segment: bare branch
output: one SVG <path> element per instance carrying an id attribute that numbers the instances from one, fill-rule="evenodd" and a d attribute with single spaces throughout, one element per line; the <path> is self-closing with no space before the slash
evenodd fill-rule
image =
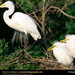
<path id="1" fill-rule="evenodd" d="M 23 4 L 23 0 L 21 0 L 21 7 Z"/>
<path id="2" fill-rule="evenodd" d="M 38 18 L 34 12 L 33 11 L 34 16 L 41 25 L 42 23 Z"/>
<path id="3" fill-rule="evenodd" d="M 21 9 L 27 14 L 30 14 L 26 12 L 21 6 L 18 2 L 19 1 L 15 0 Z"/>
<path id="4" fill-rule="evenodd" d="M 50 0 L 48 0 L 47 5 L 46 3 L 45 10 L 46 10 L 49 4 Z"/>
<path id="5" fill-rule="evenodd" d="M 50 6 L 46 11 L 45 13 L 47 13 L 50 9 L 55 8 L 53 9 L 57 9 L 62 13 L 68 17 L 75 19 L 75 17 L 67 14 L 59 8 L 54 6 Z"/>

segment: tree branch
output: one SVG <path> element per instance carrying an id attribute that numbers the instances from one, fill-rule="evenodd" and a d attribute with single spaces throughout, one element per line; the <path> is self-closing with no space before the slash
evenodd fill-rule
<path id="1" fill-rule="evenodd" d="M 30 14 L 28 13 L 21 7 L 22 5 L 22 4 L 20 5 L 17 0 L 15 0 L 20 8 L 27 14 Z M 23 1 L 21 2 L 23 3 Z"/>
<path id="2" fill-rule="evenodd" d="M 48 0 L 47 5 L 46 3 L 45 10 L 46 10 L 49 4 L 50 0 Z"/>
<path id="3" fill-rule="evenodd" d="M 67 14 L 59 8 L 54 6 L 50 6 L 46 11 L 45 13 L 46 13 L 51 9 L 53 8 L 58 10 L 62 13 L 68 17 L 75 19 L 75 17 Z"/>
<path id="4" fill-rule="evenodd" d="M 34 16 L 41 25 L 42 23 L 38 18 L 35 13 L 36 12 L 33 12 Z"/>

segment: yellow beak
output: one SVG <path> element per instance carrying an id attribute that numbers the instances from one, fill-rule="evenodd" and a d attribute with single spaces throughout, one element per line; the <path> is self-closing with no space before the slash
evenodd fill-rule
<path id="1" fill-rule="evenodd" d="M 53 50 L 54 47 L 56 47 L 56 45 L 55 45 L 51 46 L 51 47 L 46 50 L 48 51 Z"/>
<path id="2" fill-rule="evenodd" d="M 1 4 L 3 5 L 0 5 L 0 8 L 4 6 L 5 6 L 5 4 Z"/>
<path id="3" fill-rule="evenodd" d="M 46 50 L 48 51 L 53 50 L 54 47 L 56 47 L 56 45 L 55 45 L 51 46 L 51 47 Z M 70 39 L 65 39 L 58 42 L 65 42 Z"/>
<path id="4" fill-rule="evenodd" d="M 65 42 L 70 39 L 65 39 L 58 42 Z"/>

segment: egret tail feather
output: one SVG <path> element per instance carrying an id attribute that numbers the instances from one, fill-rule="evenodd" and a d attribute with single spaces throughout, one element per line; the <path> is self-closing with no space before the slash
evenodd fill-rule
<path id="1" fill-rule="evenodd" d="M 26 36 L 24 32 L 21 32 L 16 30 L 15 29 L 14 34 L 11 40 L 11 44 L 13 45 L 14 43 L 20 43 L 22 45 L 26 40 Z M 16 41 L 17 42 L 15 42 L 15 41 Z"/>

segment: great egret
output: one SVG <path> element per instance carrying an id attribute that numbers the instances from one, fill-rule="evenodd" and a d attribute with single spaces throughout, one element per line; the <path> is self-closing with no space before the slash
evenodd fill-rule
<path id="1" fill-rule="evenodd" d="M 74 58 L 75 58 L 75 35 L 66 35 L 65 38 L 68 39 L 70 39 L 66 41 L 66 46 L 68 50 L 68 54 Z"/>
<path id="2" fill-rule="evenodd" d="M 8 1 L 2 4 L 2 5 L 0 5 L 0 8 L 8 8 L 8 10 L 5 11 L 3 15 L 3 18 L 5 22 L 10 27 L 16 30 L 23 32 L 27 35 L 28 32 L 34 38 L 34 40 L 41 39 L 41 36 L 37 28 L 37 26 L 35 22 L 31 17 L 26 14 L 19 12 L 14 13 L 15 7 L 12 1 Z M 12 18 L 10 19 L 9 16 L 13 14 Z M 14 14 L 13 13 L 14 13 Z"/>
<path id="3" fill-rule="evenodd" d="M 73 58 L 67 54 L 67 50 L 66 45 L 65 43 L 58 42 L 54 42 L 53 46 L 50 48 L 53 49 L 53 53 L 56 58 L 57 59 L 59 63 L 61 63 L 66 66 L 71 65 L 73 61 Z"/>

